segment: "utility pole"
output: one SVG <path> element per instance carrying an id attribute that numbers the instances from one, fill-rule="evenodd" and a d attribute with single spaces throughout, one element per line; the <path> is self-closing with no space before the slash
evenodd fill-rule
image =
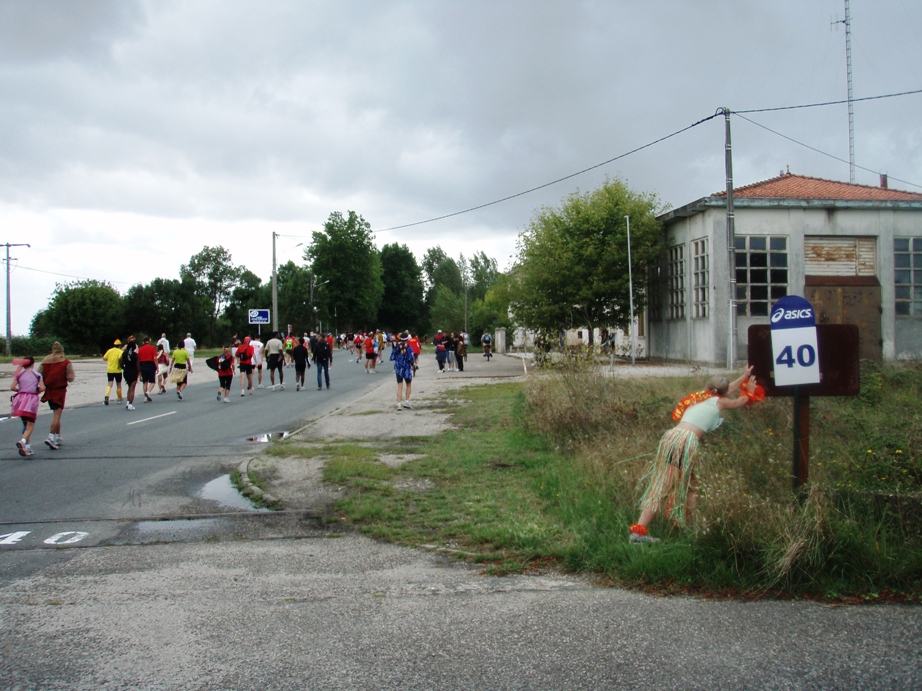
<path id="1" fill-rule="evenodd" d="M 737 337 L 736 272 L 735 251 L 735 217 L 733 193 L 732 153 L 730 115 L 732 111 L 725 107 L 718 110 L 725 116 L 725 158 L 727 211 L 726 218 L 729 285 L 729 340 L 727 352 L 727 368 L 731 369 L 735 368 Z"/>
<path id="2" fill-rule="evenodd" d="M 10 248 L 19 246 L 32 247 L 26 243 L 13 244 L 9 243 L 5 243 L 6 251 L 6 342 L 6 355 L 11 356 L 11 285 L 10 274 L 11 270 L 10 265 Z"/>
<path id="3" fill-rule="evenodd" d="M 273 231 L 272 234 L 272 318 L 273 332 L 278 334 L 278 305 L 277 282 L 276 240 L 279 235 Z"/>

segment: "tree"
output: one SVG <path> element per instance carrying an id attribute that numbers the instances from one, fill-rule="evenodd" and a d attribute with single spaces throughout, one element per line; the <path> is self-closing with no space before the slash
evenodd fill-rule
<path id="1" fill-rule="evenodd" d="M 42 319 L 43 327 L 60 337 L 70 349 L 86 353 L 98 353 L 109 347 L 116 337 L 124 337 L 124 314 L 122 298 L 115 288 L 105 282 L 90 279 L 63 284 L 58 284 Z"/>
<path id="2" fill-rule="evenodd" d="M 337 321 L 348 331 L 371 327 L 380 307 L 384 289 L 380 256 L 374 245 L 370 224 L 352 210 L 345 218 L 340 212 L 332 212 L 322 231 L 313 232 L 311 245 L 305 251 L 304 256 L 311 264 L 315 285 L 324 284 L 322 293 L 314 289 L 314 297 L 318 312 L 328 320 L 335 314 Z"/>
<path id="3" fill-rule="evenodd" d="M 443 249 L 437 245 L 436 247 L 428 249 L 424 255 L 421 265 L 427 293 L 435 285 L 435 271 L 440 264 L 449 258 Z"/>
<path id="4" fill-rule="evenodd" d="M 440 329 L 446 332 L 460 333 L 464 327 L 464 310 L 463 297 L 456 294 L 444 285 L 437 285 L 434 292 L 433 304 L 430 313 L 430 317 L 433 329 Z"/>
<path id="5" fill-rule="evenodd" d="M 469 262 L 470 278 L 468 294 L 470 300 L 483 299 L 487 293 L 497 282 L 500 276 L 496 259 L 487 256 L 484 251 L 473 254 Z"/>
<path id="6" fill-rule="evenodd" d="M 180 267 L 180 277 L 191 276 L 196 281 L 197 292 L 208 300 L 208 315 L 209 319 L 208 342 L 213 343 L 217 316 L 222 313 L 225 306 L 229 303 L 232 292 L 241 274 L 241 269 L 233 267 L 231 253 L 221 246 L 213 247 L 206 247 L 190 258 L 189 263 Z"/>
<path id="7" fill-rule="evenodd" d="M 224 311 L 220 321 L 221 327 L 230 334 L 237 333 L 240 338 L 245 334 L 250 334 L 258 332 L 259 327 L 249 324 L 249 309 L 271 309 L 271 287 L 269 283 L 263 284 L 258 276 L 251 271 L 241 267 L 241 271 L 237 284 L 232 291 L 230 300 Z"/>
<path id="8" fill-rule="evenodd" d="M 486 293 L 483 299 L 478 299 L 473 302 L 470 308 L 470 332 L 472 336 L 472 342 L 479 340 L 479 336 L 485 330 L 493 333 L 498 328 L 502 327 L 509 328 L 513 323 L 509 313 L 511 280 L 508 275 L 499 274 L 494 284 Z"/>
<path id="9" fill-rule="evenodd" d="M 292 324 L 296 332 L 316 329 L 316 320 L 311 311 L 311 272 L 308 267 L 296 265 L 293 261 L 289 261 L 278 268 L 277 280 L 279 324 Z M 315 288 L 315 303 L 318 295 Z"/>
<path id="10" fill-rule="evenodd" d="M 385 244 L 381 249 L 380 257 L 383 273 L 384 293 L 385 297 L 378 312 L 378 324 L 383 328 L 396 331 L 408 329 L 416 333 L 424 323 L 426 314 L 423 293 L 422 271 L 410 249 L 406 245 Z"/>
<path id="11" fill-rule="evenodd" d="M 157 278 L 146 285 L 137 284 L 129 289 L 123 299 L 125 315 L 125 330 L 138 336 L 145 334 L 157 340 L 161 333 L 166 333 L 172 342 L 188 333 L 202 334 L 207 332 L 209 326 L 207 298 L 199 294 L 197 284 L 193 276 L 187 275 L 181 280 Z"/>
<path id="12" fill-rule="evenodd" d="M 622 180 L 614 180 L 587 194 L 573 193 L 557 208 L 544 207 L 519 237 L 517 262 L 514 268 L 511 305 L 517 322 L 536 330 L 557 330 L 589 326 L 592 343 L 592 329 L 598 327 L 626 328 L 630 322 L 630 306 L 626 217 L 630 215 L 632 268 L 634 277 L 642 277 L 659 256 L 662 242 L 662 227 L 656 216 L 659 205 L 655 194 L 644 195 L 631 191 Z M 641 309 L 645 303 L 645 286 L 641 279 L 634 284 L 634 309 Z"/>

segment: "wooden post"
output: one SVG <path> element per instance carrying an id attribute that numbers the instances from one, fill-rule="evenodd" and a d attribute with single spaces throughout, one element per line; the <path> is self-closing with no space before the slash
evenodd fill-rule
<path id="1" fill-rule="evenodd" d="M 809 481 L 809 437 L 810 415 L 810 397 L 806 394 L 802 394 L 800 386 L 796 386 L 794 390 L 793 433 L 793 463 L 792 482 L 793 490 L 796 492 Z"/>

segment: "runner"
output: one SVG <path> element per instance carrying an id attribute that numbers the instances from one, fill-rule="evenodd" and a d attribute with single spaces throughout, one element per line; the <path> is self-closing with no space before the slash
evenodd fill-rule
<path id="1" fill-rule="evenodd" d="M 39 396 L 45 389 L 40 375 L 34 371 L 34 357 L 27 356 L 23 359 L 17 362 L 18 366 L 10 389 L 16 393 L 12 399 L 11 412 L 11 417 L 20 417 L 23 424 L 23 431 L 21 440 L 16 443 L 20 455 L 26 457 L 34 454 L 30 444 L 31 436 L 33 432 L 40 403 Z"/>
<path id="2" fill-rule="evenodd" d="M 237 347 L 236 353 L 236 357 L 239 364 L 240 374 L 240 378 L 241 396 L 245 396 L 245 385 L 251 396 L 253 393 L 253 356 L 255 351 L 251 344 L 251 338 L 246 335 L 242 344 Z"/>
<path id="3" fill-rule="evenodd" d="M 292 362 L 292 351 L 296 344 L 295 339 L 292 333 L 288 333 L 284 341 L 284 354 L 285 366 L 291 366 Z"/>
<path id="4" fill-rule="evenodd" d="M 267 357 L 267 364 L 269 372 L 271 384 L 270 388 L 274 390 L 284 390 L 283 362 L 283 344 L 280 337 L 282 334 L 275 332 L 272 337 L 265 345 L 265 350 Z M 277 369 L 279 377 L 279 389 L 276 389 L 275 378 L 275 373 Z"/>
<path id="5" fill-rule="evenodd" d="M 410 399 L 415 355 L 412 346 L 408 343 L 409 333 L 401 333 L 398 341 L 392 351 L 389 359 L 394 362 L 394 369 L 397 380 L 397 407 L 398 411 L 404 408 L 411 409 Z M 406 393 L 404 398 L 404 382 L 406 386 Z"/>
<path id="6" fill-rule="evenodd" d="M 49 434 L 44 443 L 53 450 L 58 449 L 62 444 L 61 433 L 61 420 L 66 398 L 67 383 L 74 381 L 75 373 L 71 362 L 65 357 L 62 345 L 57 341 L 53 343 L 51 354 L 44 359 L 39 367 L 39 372 L 43 378 L 45 390 L 41 400 L 48 403 L 53 415 Z"/>
<path id="7" fill-rule="evenodd" d="M 130 335 L 124 351 L 122 355 L 121 363 L 127 387 L 127 395 L 126 410 L 131 411 L 135 410 L 133 403 L 136 386 L 139 376 L 139 365 L 137 347 L 136 341 L 134 335 Z"/>
<path id="8" fill-rule="evenodd" d="M 219 380 L 219 387 L 217 397 L 218 402 L 230 403 L 229 396 L 229 390 L 234 378 L 234 357 L 228 345 L 224 345 L 222 353 L 218 357 L 218 367 L 217 371 Z M 241 386 L 243 381 L 243 375 L 241 372 Z M 238 356 L 241 350 L 238 348 Z"/>
<path id="9" fill-rule="evenodd" d="M 157 384 L 159 388 L 158 394 L 166 394 L 166 385 L 169 373 L 169 360 L 168 353 L 158 341 L 156 362 L 157 366 Z"/>
<path id="10" fill-rule="evenodd" d="M 372 374 L 376 373 L 376 365 L 378 357 L 377 346 L 377 340 L 374 336 L 374 334 L 367 334 L 363 341 L 363 345 L 365 354 L 365 370 L 366 374 Z"/>
<path id="11" fill-rule="evenodd" d="M 310 365 L 308 361 L 309 356 L 309 352 L 306 346 L 307 339 L 302 338 L 296 346 L 292 350 L 292 356 L 295 367 L 295 371 L 296 391 L 300 391 L 305 387 L 304 379 L 306 369 L 309 369 Z"/>
<path id="12" fill-rule="evenodd" d="M 107 350 L 102 359 L 107 362 L 107 385 L 104 398 L 104 405 L 109 406 L 109 396 L 114 382 L 116 383 L 118 402 L 121 403 L 123 399 L 122 392 L 122 380 L 121 359 L 123 351 L 121 339 L 116 338 L 113 347 Z"/>
<path id="13" fill-rule="evenodd" d="M 196 341 L 192 338 L 190 333 L 187 333 L 184 344 L 185 349 L 188 353 L 188 370 L 191 374 L 194 360 L 194 356 L 197 345 Z"/>
<path id="14" fill-rule="evenodd" d="M 169 357 L 170 351 L 170 341 L 166 338 L 166 334 L 162 332 L 161 338 L 157 341 L 156 346 L 162 349 L 168 358 Z"/>
<path id="15" fill-rule="evenodd" d="M 253 354 L 252 363 L 257 373 L 257 388 L 263 388 L 262 380 L 263 378 L 263 363 L 264 365 L 263 351 L 264 347 L 259 334 L 257 336 L 250 344 L 254 350 Z"/>
<path id="16" fill-rule="evenodd" d="M 172 351 L 170 367 L 171 371 L 170 380 L 177 384 L 176 393 L 179 400 L 182 401 L 183 397 L 182 393 L 187 384 L 188 374 L 192 374 L 192 365 L 190 356 L 187 350 L 185 349 L 183 340 L 180 340 L 176 348 Z"/>
<path id="17" fill-rule="evenodd" d="M 152 402 L 152 398 L 150 394 L 153 390 L 156 384 L 157 372 L 157 349 L 150 342 L 150 338 L 146 336 L 143 340 L 143 344 L 138 350 L 138 359 L 143 391 L 145 398 L 145 402 Z"/>
<path id="18" fill-rule="evenodd" d="M 333 354 L 330 348 L 329 341 L 322 334 L 318 334 L 317 339 L 313 347 L 313 355 L 317 373 L 318 390 L 322 390 L 323 377 L 325 377 L 326 388 L 330 389 L 330 381 L 329 370 L 332 365 Z"/>

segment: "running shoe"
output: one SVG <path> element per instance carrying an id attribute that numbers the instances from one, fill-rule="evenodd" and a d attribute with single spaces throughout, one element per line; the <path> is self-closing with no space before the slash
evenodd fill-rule
<path id="1" fill-rule="evenodd" d="M 241 394 L 240 392 L 241 397 L 244 397 L 245 395 L 245 391 L 243 390 L 241 390 Z"/>
<path id="2" fill-rule="evenodd" d="M 222 396 L 220 392 L 218 392 L 216 400 L 219 402 L 223 401 L 222 400 Z"/>
<path id="3" fill-rule="evenodd" d="M 182 401 L 183 399 L 182 392 L 177 390 L 177 395 L 179 400 Z"/>
<path id="4" fill-rule="evenodd" d="M 152 399 L 149 393 L 147 392 L 144 393 L 145 397 L 145 402 L 152 402 Z"/>
<path id="5" fill-rule="evenodd" d="M 105 396 L 104 399 L 104 405 L 107 406 L 109 405 L 109 396 Z"/>
<path id="6" fill-rule="evenodd" d="M 403 407 L 408 409 L 412 409 L 412 407 L 409 401 L 407 400 L 403 402 Z"/>
<path id="7" fill-rule="evenodd" d="M 136 408 L 131 403 L 127 403 L 126 406 L 126 410 L 130 411 L 134 411 Z"/>
<path id="8" fill-rule="evenodd" d="M 30 456 L 34 455 L 34 452 L 30 445 L 25 445 L 24 449 L 20 450 L 20 454 L 23 456 Z"/>
<path id="9" fill-rule="evenodd" d="M 224 398 L 223 401 L 225 403 L 230 403 L 230 402 L 229 398 Z"/>
<path id="10" fill-rule="evenodd" d="M 26 450 L 28 446 L 25 439 L 21 439 L 16 443 L 20 456 L 27 456 Z"/>
<path id="11" fill-rule="evenodd" d="M 44 443 L 52 450 L 57 450 L 60 444 L 58 440 L 55 435 L 49 434 Z"/>

